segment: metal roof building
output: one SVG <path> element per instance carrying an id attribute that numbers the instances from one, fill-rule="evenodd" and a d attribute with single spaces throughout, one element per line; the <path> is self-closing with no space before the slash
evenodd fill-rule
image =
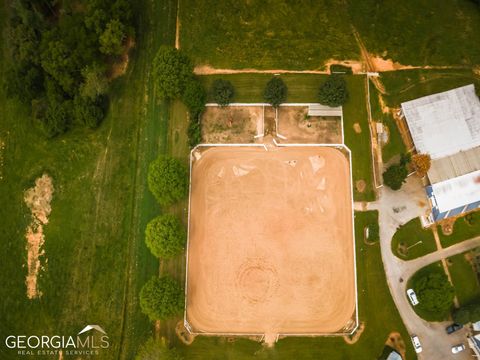
<path id="1" fill-rule="evenodd" d="M 418 153 L 429 154 L 432 160 L 428 176 L 432 185 L 426 188 L 427 194 L 431 201 L 433 222 L 449 217 L 457 215 L 480 207 L 480 101 L 475 92 L 474 84 L 465 86 L 402 103 L 402 110 Z"/>

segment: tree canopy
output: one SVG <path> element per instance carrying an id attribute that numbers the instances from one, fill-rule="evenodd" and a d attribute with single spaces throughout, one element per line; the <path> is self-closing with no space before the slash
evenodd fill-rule
<path id="1" fill-rule="evenodd" d="M 225 106 L 233 102 L 235 94 L 235 90 L 231 82 L 227 80 L 221 79 L 217 79 L 213 82 L 211 90 L 212 96 L 215 102 L 221 106 Z"/>
<path id="2" fill-rule="evenodd" d="M 126 33 L 125 26 L 117 19 L 113 19 L 107 24 L 103 33 L 101 34 L 99 39 L 100 43 L 100 51 L 105 54 L 110 55 L 118 55 L 122 54 L 123 50 L 123 42 L 126 37 Z"/>
<path id="3" fill-rule="evenodd" d="M 206 101 L 206 94 L 205 90 L 203 86 L 198 79 L 192 76 L 186 83 L 184 91 L 182 97 L 182 101 L 188 109 L 190 114 L 190 119 L 198 119 L 201 114 L 204 110 Z"/>
<path id="4" fill-rule="evenodd" d="M 264 98 L 266 102 L 270 103 L 273 107 L 277 107 L 286 100 L 287 96 L 287 87 L 284 82 L 280 77 L 274 77 L 268 81 L 265 88 L 264 93 Z"/>
<path id="5" fill-rule="evenodd" d="M 424 177 L 427 173 L 430 168 L 431 164 L 431 159 L 430 155 L 426 154 L 416 154 L 412 156 L 412 164 L 417 173 L 420 177 Z"/>
<path id="6" fill-rule="evenodd" d="M 319 102 L 324 105 L 335 107 L 343 105 L 347 101 L 349 96 L 347 87 L 345 79 L 341 76 L 336 74 L 331 74 L 327 79 L 321 86 L 319 92 Z"/>
<path id="7" fill-rule="evenodd" d="M 183 309 L 184 305 L 184 292 L 180 284 L 169 275 L 160 277 L 153 276 L 143 287 L 140 293 L 140 305 L 142 312 L 148 316 L 151 321 L 160 320 L 165 320 L 180 313 Z"/>
<path id="8" fill-rule="evenodd" d="M 393 190 L 399 190 L 403 184 L 406 180 L 408 173 L 406 166 L 401 164 L 392 164 L 383 174 L 383 178 L 385 185 L 389 186 Z"/>
<path id="9" fill-rule="evenodd" d="M 427 274 L 415 281 L 414 288 L 419 301 L 418 307 L 433 313 L 444 313 L 449 311 L 453 304 L 455 293 L 453 286 L 449 283 L 447 276 L 443 273 L 436 272 Z"/>
<path id="10" fill-rule="evenodd" d="M 180 220 L 175 216 L 171 214 L 164 214 L 155 218 L 148 223 L 145 234 L 146 236 L 145 241 L 152 254 L 161 259 L 169 259 L 181 253 L 184 248 L 186 240 L 186 231 Z"/>
<path id="11" fill-rule="evenodd" d="M 188 191 L 188 172 L 186 166 L 184 165 L 177 159 L 161 155 L 149 165 L 148 184 L 150 190 L 162 206 L 167 206 L 187 196 Z"/>
<path id="12" fill-rule="evenodd" d="M 478 303 L 474 303 L 465 306 L 461 306 L 460 308 L 455 310 L 453 313 L 453 319 L 456 323 L 463 324 L 467 324 L 467 323 L 480 321 L 480 304 Z"/>
<path id="13" fill-rule="evenodd" d="M 190 80 L 193 75 L 193 66 L 189 58 L 180 51 L 174 48 L 165 46 L 161 46 L 156 55 L 153 61 L 153 74 L 155 78 L 159 95 L 163 98 L 170 99 L 181 97 L 189 80 Z"/>

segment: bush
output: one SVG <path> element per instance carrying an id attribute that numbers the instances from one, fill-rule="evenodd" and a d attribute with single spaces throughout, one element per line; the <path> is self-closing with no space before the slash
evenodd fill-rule
<path id="1" fill-rule="evenodd" d="M 343 105 L 348 99 L 348 91 L 345 79 L 339 75 L 334 74 L 329 76 L 325 82 L 321 86 L 319 92 L 319 102 L 324 105 L 335 107 Z"/>
<path id="2" fill-rule="evenodd" d="M 72 101 L 68 100 L 60 103 L 53 103 L 49 104 L 44 117 L 41 121 L 41 127 L 44 133 L 47 138 L 52 138 L 65 132 L 66 132 L 70 124 L 70 120 L 72 116 Z"/>
<path id="3" fill-rule="evenodd" d="M 201 143 L 202 138 L 201 131 L 201 122 L 198 120 L 190 119 L 187 131 L 189 145 L 191 149 L 200 143 Z"/>
<path id="4" fill-rule="evenodd" d="M 277 107 L 286 100 L 287 96 L 287 88 L 283 80 L 279 77 L 274 77 L 269 80 L 264 91 L 264 98 L 266 102 L 270 103 L 273 107 Z"/>
<path id="5" fill-rule="evenodd" d="M 146 244 L 154 256 L 163 259 L 169 259 L 179 254 L 183 251 L 186 239 L 186 232 L 184 226 L 177 217 L 171 214 L 164 214 L 155 218 L 148 223 L 145 233 L 146 238 L 145 239 Z"/>
<path id="6" fill-rule="evenodd" d="M 190 114 L 190 118 L 197 120 L 205 109 L 206 97 L 206 93 L 202 85 L 197 78 L 191 77 L 187 82 L 182 97 L 182 102 L 186 105 L 188 109 Z"/>
<path id="7" fill-rule="evenodd" d="M 434 272 L 425 275 L 414 282 L 414 289 L 417 295 L 419 302 L 418 307 L 432 313 L 442 314 L 448 312 L 452 306 L 455 293 L 454 289 L 448 280 L 447 276 L 443 273 L 438 272 Z"/>
<path id="8" fill-rule="evenodd" d="M 171 99 L 180 97 L 183 93 L 188 82 L 193 75 L 193 66 L 189 58 L 178 50 L 177 49 L 165 46 L 161 46 L 156 55 L 153 61 L 153 74 L 156 81 L 158 93 L 162 98 Z"/>
<path id="9" fill-rule="evenodd" d="M 146 343 L 141 346 L 135 358 L 137 360 L 182 360 L 184 357 L 180 356 L 175 348 L 169 348 L 164 337 L 159 340 L 153 338 L 149 338 Z"/>
<path id="10" fill-rule="evenodd" d="M 480 321 L 480 304 L 476 303 L 468 305 L 464 306 L 463 306 L 453 312 L 453 319 L 456 323 L 463 324 L 471 323 L 475 322 Z"/>
<path id="11" fill-rule="evenodd" d="M 216 79 L 212 85 L 212 91 L 211 89 L 213 100 L 221 106 L 225 106 L 229 104 L 233 101 L 235 95 L 235 91 L 233 86 L 231 82 L 227 80 L 220 79 Z"/>
<path id="12" fill-rule="evenodd" d="M 149 165 L 148 180 L 148 185 L 150 190 L 162 206 L 166 206 L 170 205 L 186 196 L 188 192 L 188 175 L 187 168 L 177 159 L 161 155 Z"/>
<path id="13" fill-rule="evenodd" d="M 393 190 L 399 190 L 405 181 L 408 174 L 408 172 L 405 166 L 400 164 L 394 164 L 389 167 L 383 174 L 383 178 L 385 185 L 389 186 Z"/>
<path id="14" fill-rule="evenodd" d="M 148 316 L 151 321 L 160 320 L 165 320 L 180 313 L 183 309 L 184 303 L 184 292 L 181 286 L 176 280 L 169 276 L 158 277 L 154 276 L 142 287 L 140 294 L 140 305 L 142 312 Z"/>
<path id="15" fill-rule="evenodd" d="M 85 126 L 91 129 L 98 127 L 105 115 L 102 107 L 100 98 L 95 101 L 89 98 L 84 98 L 77 95 L 74 100 L 74 118 L 77 123 Z"/>

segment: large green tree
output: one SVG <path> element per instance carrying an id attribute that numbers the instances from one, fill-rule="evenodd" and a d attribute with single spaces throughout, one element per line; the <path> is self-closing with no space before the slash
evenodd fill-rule
<path id="1" fill-rule="evenodd" d="M 188 192 L 188 172 L 186 166 L 177 159 L 161 155 L 149 165 L 148 184 L 150 190 L 162 206 L 168 206 L 181 199 L 185 198 Z"/>
<path id="2" fill-rule="evenodd" d="M 211 91 L 212 95 L 214 101 L 221 106 L 225 106 L 233 102 L 235 94 L 235 90 L 231 82 L 227 80 L 221 79 L 217 79 L 213 82 Z"/>
<path id="3" fill-rule="evenodd" d="M 206 94 L 205 90 L 203 86 L 197 78 L 192 77 L 187 81 L 182 97 L 182 102 L 186 105 L 189 110 L 191 120 L 192 119 L 198 119 L 204 110 L 206 101 Z"/>
<path id="4" fill-rule="evenodd" d="M 456 323 L 463 324 L 467 324 L 467 323 L 480 321 L 480 304 L 478 303 L 471 303 L 473 304 L 466 305 L 461 307 L 453 312 L 453 319 Z"/>
<path id="5" fill-rule="evenodd" d="M 283 80 L 279 77 L 274 77 L 268 81 L 265 88 L 264 93 L 264 98 L 266 102 L 270 103 L 273 107 L 277 107 L 286 100 L 287 96 L 287 87 Z"/>
<path id="6" fill-rule="evenodd" d="M 144 314 L 146 314 L 151 321 L 160 320 L 165 320 L 180 313 L 183 309 L 184 305 L 184 292 L 180 284 L 170 276 L 166 276 L 158 277 L 154 276 L 142 287 L 140 294 L 140 306 Z"/>
<path id="7" fill-rule="evenodd" d="M 432 313 L 444 313 L 449 312 L 453 304 L 455 293 L 453 286 L 449 283 L 447 276 L 443 273 L 436 272 L 427 274 L 415 281 L 414 285 L 414 289 L 417 295 L 419 302 L 418 307 Z"/>
<path id="8" fill-rule="evenodd" d="M 403 184 L 406 180 L 408 173 L 406 166 L 401 164 L 392 164 L 383 174 L 384 184 L 388 186 L 393 190 L 399 190 Z"/>
<path id="9" fill-rule="evenodd" d="M 343 105 L 348 99 L 348 91 L 345 79 L 342 76 L 335 74 L 329 76 L 326 80 L 321 86 L 319 92 L 319 102 L 324 105 L 335 107 Z"/>
<path id="10" fill-rule="evenodd" d="M 163 98 L 170 99 L 181 97 L 187 84 L 193 75 L 193 65 L 187 56 L 175 48 L 165 46 L 161 46 L 156 55 L 153 62 L 153 74 L 156 81 L 158 94 Z"/>
<path id="11" fill-rule="evenodd" d="M 100 44 L 100 51 L 107 55 L 118 55 L 122 54 L 123 50 L 123 42 L 126 36 L 126 30 L 124 25 L 117 19 L 112 19 L 106 26 L 105 30 L 100 36 L 99 40 Z"/>
<path id="12" fill-rule="evenodd" d="M 106 94 L 108 87 L 108 80 L 105 73 L 105 67 L 99 64 L 93 64 L 86 67 L 82 70 L 82 74 L 84 79 L 82 84 L 80 88 L 80 93 L 82 97 L 87 97 L 93 100 L 100 96 Z"/>
<path id="13" fill-rule="evenodd" d="M 147 225 L 145 233 L 145 241 L 152 254 L 161 259 L 169 259 L 181 253 L 184 249 L 186 238 L 186 231 L 180 220 L 172 214 L 167 213 L 159 216 L 150 221 Z"/>

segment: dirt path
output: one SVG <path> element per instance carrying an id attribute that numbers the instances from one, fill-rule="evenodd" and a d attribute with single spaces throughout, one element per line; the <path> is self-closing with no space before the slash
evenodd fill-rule
<path id="1" fill-rule="evenodd" d="M 44 243 L 43 225 L 48 224 L 48 217 L 51 211 L 51 202 L 54 190 L 52 180 L 47 174 L 43 174 L 42 177 L 37 178 L 35 182 L 35 186 L 25 191 L 24 200 L 31 212 L 32 220 L 28 226 L 26 231 L 27 247 L 27 261 L 28 271 L 26 279 L 27 297 L 30 299 L 41 297 L 42 293 L 38 288 L 37 283 L 37 278 L 41 269 L 41 262 L 40 257 L 45 255 L 42 247 Z"/>
<path id="2" fill-rule="evenodd" d="M 180 10 L 179 9 L 180 1 L 178 0 L 177 3 L 176 23 L 175 34 L 175 47 L 176 49 L 180 49 L 180 23 L 179 14 Z"/>

